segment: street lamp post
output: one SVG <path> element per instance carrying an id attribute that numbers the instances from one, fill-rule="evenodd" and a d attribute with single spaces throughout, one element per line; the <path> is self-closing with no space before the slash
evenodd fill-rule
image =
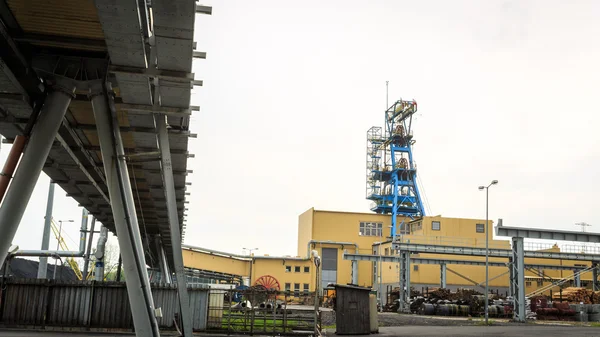
<path id="1" fill-rule="evenodd" d="M 59 251 L 60 249 L 60 242 L 62 238 L 62 226 L 63 222 L 74 222 L 74 220 L 58 220 L 59 224 L 59 231 L 57 241 L 57 246 L 56 250 Z M 53 277 L 53 279 L 56 279 L 57 259 L 56 257 L 55 259 Z"/>
<path id="2" fill-rule="evenodd" d="M 485 285 L 486 283 L 485 290 L 485 324 L 488 325 L 489 310 L 488 306 L 489 298 L 489 230 L 488 209 L 489 201 L 488 203 L 489 197 L 489 187 L 498 183 L 498 180 L 494 180 L 487 186 L 479 186 L 479 190 L 486 190 L 486 212 L 485 235 L 486 236 L 485 243 L 486 252 L 485 259 Z"/>
<path id="3" fill-rule="evenodd" d="M 253 265 L 254 259 L 253 261 L 252 251 L 258 250 L 258 248 L 243 248 L 241 249 L 246 250 L 250 253 L 247 254 L 251 257 L 250 263 L 249 278 L 249 286 L 252 286 L 252 271 Z"/>
<path id="4" fill-rule="evenodd" d="M 315 266 L 315 280 L 314 313 L 314 336 L 317 337 L 319 336 L 318 322 L 319 298 L 319 268 L 321 264 L 321 258 L 316 250 L 313 250 L 312 253 L 313 258 L 313 262 Z"/>

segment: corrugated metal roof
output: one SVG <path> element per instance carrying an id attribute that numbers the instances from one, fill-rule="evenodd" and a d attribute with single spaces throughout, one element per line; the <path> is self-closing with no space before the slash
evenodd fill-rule
<path id="1" fill-rule="evenodd" d="M 104 35 L 98 17 L 96 9 L 92 0 L 7 0 L 8 5 L 19 24 L 24 31 L 30 33 L 38 33 L 42 34 L 95 39 L 104 39 Z"/>

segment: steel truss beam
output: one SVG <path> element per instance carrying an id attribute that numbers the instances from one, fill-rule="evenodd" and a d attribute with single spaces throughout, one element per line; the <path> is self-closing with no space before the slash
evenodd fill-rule
<path id="1" fill-rule="evenodd" d="M 436 245 L 426 244 L 402 243 L 393 243 L 393 250 L 409 251 L 413 253 L 428 253 L 437 254 L 460 255 L 481 256 L 485 256 L 485 248 Z M 590 261 L 600 261 L 600 255 L 596 254 L 576 253 L 551 252 L 547 251 L 524 251 L 524 256 L 528 258 L 560 259 L 567 260 Z M 507 258 L 513 256 L 510 249 L 489 248 L 489 257 L 502 257 Z"/>
<path id="2" fill-rule="evenodd" d="M 592 233 L 573 231 L 552 230 L 539 228 L 528 228 L 510 227 L 499 225 L 496 228 L 496 235 L 507 237 L 517 237 L 535 239 L 542 239 L 551 240 L 584 242 L 595 243 L 600 243 L 600 233 Z"/>
<path id="3" fill-rule="evenodd" d="M 120 126 L 120 131 L 126 133 L 124 132 L 141 133 L 146 133 L 155 134 L 157 130 L 153 127 L 142 127 Z M 25 125 L 29 122 L 29 118 L 25 118 L 15 117 L 11 115 L 4 117 L 0 117 L 0 123 L 13 124 L 21 124 Z M 67 125 L 72 129 L 88 131 L 96 131 L 96 124 L 75 124 L 71 123 Z M 169 134 L 179 135 L 183 135 L 187 136 L 191 138 L 196 138 L 197 134 L 184 130 L 171 128 L 167 130 Z M 13 139 L 7 139 L 4 143 L 12 143 Z M 0 97 L 8 95 L 9 94 L 0 94 Z M 23 95 L 19 95 L 20 98 Z"/>
<path id="4" fill-rule="evenodd" d="M 424 258 L 411 257 L 411 264 L 420 264 L 439 265 L 443 264 L 456 265 L 466 265 L 485 266 L 485 261 L 462 260 L 452 259 Z M 343 257 L 344 260 L 367 261 L 374 262 L 379 261 L 380 257 L 382 262 L 395 263 L 399 263 L 399 256 L 396 255 L 392 256 L 383 256 L 363 254 L 353 254 L 344 252 Z M 526 267 L 544 270 L 571 270 L 575 269 L 578 270 L 585 269 L 588 267 L 554 265 L 538 264 L 525 264 Z M 507 267 L 511 264 L 508 262 L 494 262 L 490 261 L 488 266 L 495 267 Z"/>
<path id="5" fill-rule="evenodd" d="M 512 263 L 511 267 L 512 271 L 510 274 L 514 300 L 514 306 L 513 319 L 520 322 L 525 322 L 526 318 L 525 278 L 524 258 L 525 258 L 524 242 L 523 238 L 517 237 L 512 238 Z"/>

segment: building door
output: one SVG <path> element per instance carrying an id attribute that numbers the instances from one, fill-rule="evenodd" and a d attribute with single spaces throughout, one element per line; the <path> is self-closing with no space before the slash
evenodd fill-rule
<path id="1" fill-rule="evenodd" d="M 338 252 L 338 248 L 322 248 L 322 282 L 321 289 L 325 288 L 328 284 L 337 282 L 337 270 Z"/>

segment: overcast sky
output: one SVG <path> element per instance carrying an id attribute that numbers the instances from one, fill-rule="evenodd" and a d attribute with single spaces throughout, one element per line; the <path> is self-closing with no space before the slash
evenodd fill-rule
<path id="1" fill-rule="evenodd" d="M 389 99 L 416 99 L 420 108 L 413 125 L 415 140 L 414 155 L 429 214 L 452 217 L 485 218 L 485 195 L 476 188 L 496 178 L 501 183 L 490 190 L 490 219 L 503 218 L 506 225 L 577 230 L 576 222 L 584 221 L 592 224 L 588 231 L 599 231 L 600 216 L 595 205 L 600 184 L 595 173 L 600 172 L 600 110 L 597 103 L 600 69 L 600 2 L 594 1 L 242 1 L 212 1 L 213 16 L 197 15 L 196 36 L 199 50 L 208 52 L 207 60 L 194 61 L 196 78 L 204 80 L 204 86 L 195 90 L 192 104 L 202 106 L 192 117 L 191 130 L 199 135 L 190 141 L 190 151 L 197 156 L 189 160 L 191 191 L 185 243 L 238 253 L 245 247 L 260 247 L 259 254 L 296 254 L 298 215 L 311 207 L 327 210 L 369 212 L 369 203 L 365 198 L 366 130 L 374 125 L 383 126 L 385 103 L 385 80 L 389 81 Z M 25 248 L 39 248 L 49 179 L 43 175 L 39 182 L 14 242 Z M 82 211 L 57 188 L 54 217 L 78 219 Z M 67 230 L 76 239 L 78 223 Z M 4 160 L 9 147 L 3 147 L 0 157 Z M 358 224 L 348 223 L 348 230 L 355 230 Z"/>

